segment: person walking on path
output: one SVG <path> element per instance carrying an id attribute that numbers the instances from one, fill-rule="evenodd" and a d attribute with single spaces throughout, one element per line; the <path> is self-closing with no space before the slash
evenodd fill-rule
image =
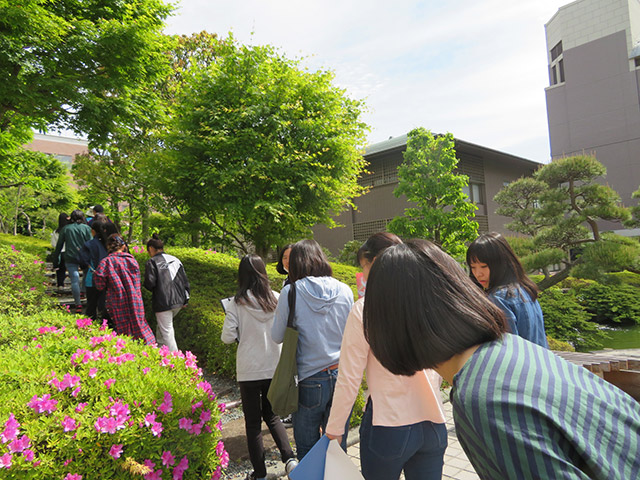
<path id="1" fill-rule="evenodd" d="M 134 257 L 128 253 L 125 241 L 119 234 L 111 234 L 107 241 L 107 248 L 109 255 L 101 261 L 94 273 L 95 286 L 100 290 L 106 289 L 106 307 L 113 322 L 116 333 L 127 335 L 143 340 L 147 345 L 156 344 L 154 335 L 145 318 L 143 301 L 141 293 L 140 272 L 138 264 Z"/>
<path id="2" fill-rule="evenodd" d="M 487 234 L 483 234 L 471 243 L 467 251 L 466 260 L 474 280 L 488 293 L 490 300 L 500 308 L 506 316 L 511 332 L 543 347 L 548 348 L 548 344 L 545 331 L 543 313 L 537 298 L 538 294 L 538 289 L 536 285 L 527 275 L 522 265 L 506 240 L 501 234 L 493 232 Z"/>
<path id="3" fill-rule="evenodd" d="M 86 223 L 84 215 L 81 210 L 74 210 L 71 215 L 69 224 L 64 227 L 60 232 L 59 236 L 53 256 L 53 260 L 54 268 L 58 268 L 63 248 L 64 248 L 63 258 L 70 278 L 73 297 L 75 304 L 75 313 L 82 313 L 81 294 L 81 289 L 79 275 L 79 266 L 77 256 L 80 249 L 85 243 L 91 239 L 91 229 Z"/>
<path id="4" fill-rule="evenodd" d="M 363 315 L 364 329 L 372 350 L 383 366 L 395 374 L 409 375 L 426 368 L 434 368 L 452 387 L 450 394 L 457 437 L 480 479 L 530 479 L 623 480 L 640 478 L 640 404 L 621 390 L 580 366 L 569 363 L 549 350 L 516 335 L 506 333 L 508 326 L 504 313 L 485 296 L 475 294 L 477 287 L 456 261 L 430 242 L 416 240 L 388 248 L 378 256 L 370 272 Z"/>
<path id="5" fill-rule="evenodd" d="M 65 247 L 63 245 L 57 267 L 55 267 L 56 279 L 56 285 L 58 289 L 62 289 L 64 286 L 64 281 L 66 274 L 66 270 L 64 258 Z M 51 234 L 51 245 L 54 250 L 55 251 L 61 230 L 69 223 L 69 216 L 65 213 L 60 213 L 58 219 L 58 226 Z M 55 263 L 55 261 L 51 263 Z"/>
<path id="6" fill-rule="evenodd" d="M 289 316 L 293 316 L 293 325 L 299 333 L 296 358 L 299 382 L 298 410 L 293 415 L 293 425 L 298 459 L 302 459 L 320 438 L 321 432 L 325 432 L 336 382 L 340 357 L 340 347 L 347 317 L 353 305 L 353 293 L 349 286 L 332 277 L 332 269 L 318 243 L 313 240 L 303 240 L 292 245 L 289 262 L 289 275 L 291 283 L 282 289 L 277 306 L 271 335 L 276 344 L 283 342 Z M 342 440 L 342 448 L 346 450 L 346 435 Z"/>
<path id="7" fill-rule="evenodd" d="M 95 218 L 91 224 L 91 229 L 93 236 L 91 240 L 85 243 L 78 253 L 78 260 L 81 267 L 87 271 L 84 279 L 87 294 L 86 315 L 96 321 L 98 314 L 98 310 L 104 310 L 105 298 L 105 291 L 97 289 L 94 284 L 93 275 L 101 260 L 106 257 L 108 253 L 100 238 L 106 223 L 102 218 Z"/>
<path id="8" fill-rule="evenodd" d="M 364 335 L 362 320 L 364 298 L 360 298 L 354 305 L 348 317 L 341 347 L 340 368 L 327 427 L 327 437 L 339 440 L 346 434 L 345 425 L 357 396 L 365 369 L 369 396 L 360 428 L 360 453 L 361 471 L 366 480 L 397 480 L 403 470 L 406 480 L 439 480 L 442 476 L 444 454 L 447 446 L 447 432 L 440 393 L 441 376 L 432 370 L 421 370 L 411 376 L 394 375 L 382 366 L 374 356 Z M 402 242 L 395 234 L 380 232 L 370 237 L 358 251 L 358 260 L 363 270 L 363 277 L 366 283 L 371 267 L 380 253 L 391 246 Z"/>
<path id="9" fill-rule="evenodd" d="M 156 336 L 159 345 L 166 345 L 171 352 L 179 350 L 176 343 L 173 319 L 188 302 L 190 295 L 190 285 L 184 267 L 177 257 L 164 253 L 164 245 L 156 233 L 152 237 L 146 244 L 148 253 L 151 258 L 146 263 L 144 281 L 144 286 L 152 292 L 152 308 L 157 320 L 157 327 Z"/>
<path id="10" fill-rule="evenodd" d="M 237 379 L 240 389 L 249 455 L 254 471 L 247 476 L 247 480 L 264 480 L 267 475 L 261 425 L 264 419 L 279 450 L 287 473 L 290 473 L 297 464 L 285 428 L 280 419 L 273 411 L 267 396 L 270 384 L 280 356 L 281 347 L 272 340 L 270 334 L 274 319 L 274 313 L 277 303 L 278 293 L 271 290 L 264 263 L 258 255 L 246 255 L 240 262 L 238 273 L 238 289 L 236 295 L 228 304 L 221 337 L 222 341 L 227 344 L 238 342 L 236 365 Z"/>
<path id="11" fill-rule="evenodd" d="M 279 256 L 278 262 L 276 266 L 276 271 L 282 275 L 287 275 L 283 282 L 282 288 L 290 283 L 289 274 L 289 258 L 291 250 L 292 244 L 286 244 L 281 250 Z"/>

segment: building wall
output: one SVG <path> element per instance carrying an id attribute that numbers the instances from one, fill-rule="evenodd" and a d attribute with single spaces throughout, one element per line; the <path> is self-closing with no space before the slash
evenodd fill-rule
<path id="1" fill-rule="evenodd" d="M 55 156 L 63 163 L 70 167 L 76 155 L 88 153 L 88 145 L 87 141 L 79 139 L 52 135 L 38 134 L 36 133 L 32 142 L 26 145 L 25 148 L 30 150 L 44 153 Z"/>
<path id="2" fill-rule="evenodd" d="M 631 195 L 640 185 L 640 160 L 637 153 L 640 140 L 640 71 L 636 67 L 632 52 L 640 34 L 640 2 L 636 0 L 579 0 L 561 8 L 546 26 L 549 62 L 552 66 L 551 49 L 562 40 L 565 81 L 546 88 L 547 111 L 552 158 L 581 154 L 593 154 L 608 170 L 604 181 L 617 191 L 626 205 L 634 205 Z"/>
<path id="3" fill-rule="evenodd" d="M 397 166 L 403 161 L 403 152 L 406 148 L 406 145 L 364 156 L 370 163 L 368 169 L 372 174 L 362 177 L 360 183 L 370 188 L 368 192 L 354 201 L 357 208 L 342 212 L 335 221 L 345 226 L 331 229 L 323 225 L 316 225 L 313 229 L 314 237 L 320 244 L 336 254 L 351 240 L 364 241 L 372 234 L 386 229 L 387 223 L 395 217 L 403 214 L 405 209 L 413 205 L 403 196 L 397 198 L 393 193 L 398 184 L 397 177 Z M 497 204 L 492 200 L 495 195 L 505 184 L 525 175 L 530 175 L 536 168 L 537 164 L 505 154 L 470 144 L 457 145 L 455 149 L 460 160 L 458 170 L 470 177 L 470 181 L 482 186 L 485 202 L 475 215 L 482 231 L 496 231 L 507 234 L 514 234 L 503 227 L 510 219 L 495 214 Z"/>

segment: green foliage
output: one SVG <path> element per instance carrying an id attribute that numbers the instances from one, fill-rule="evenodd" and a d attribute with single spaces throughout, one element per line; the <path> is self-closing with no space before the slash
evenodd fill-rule
<path id="1" fill-rule="evenodd" d="M 184 479 L 209 478 L 221 463 L 215 447 L 221 435 L 216 427 L 219 417 L 218 409 L 208 383 L 203 383 L 193 357 L 189 355 L 172 355 L 167 350 L 144 346 L 141 342 L 90 326 L 90 319 L 77 319 L 65 313 L 52 311 L 30 316 L 0 315 L 0 383 L 0 425 L 4 427 L 12 414 L 19 423 L 17 438 L 28 437 L 27 452 L 13 454 L 11 467 L 6 471 L 10 478 L 48 479 L 65 477 L 69 473 L 100 479 L 133 478 L 135 469 L 149 473 L 154 469 L 144 468 L 145 461 L 150 461 L 168 474 L 186 456 L 189 462 Z M 168 450 L 176 458 L 174 467 L 163 467 L 161 455 Z M 189 419 L 194 424 L 200 424 L 201 432 L 179 427 L 180 419 Z M 113 458 L 110 452 L 114 446 L 123 448 L 120 458 Z M 53 404 L 46 410 L 45 395 L 50 395 Z"/>
<path id="2" fill-rule="evenodd" d="M 540 294 L 539 301 L 543 312 L 546 332 L 548 336 L 561 341 L 567 342 L 580 351 L 597 349 L 601 347 L 600 341 L 605 335 L 598 329 L 597 325 L 589 321 L 592 316 L 580 303 L 572 291 L 564 291 L 558 288 L 550 288 Z"/>
<path id="3" fill-rule="evenodd" d="M 515 236 L 507 236 L 505 237 L 509 244 L 516 254 L 520 259 L 534 252 L 536 248 L 533 240 L 531 237 Z"/>
<path id="4" fill-rule="evenodd" d="M 555 351 L 575 351 L 575 349 L 572 345 L 567 342 L 557 340 L 547 335 L 547 340 L 549 345 L 549 349 Z"/>
<path id="5" fill-rule="evenodd" d="M 606 277 L 609 283 L 616 284 L 624 284 L 632 286 L 640 289 L 640 274 L 635 272 L 623 271 L 621 272 L 615 272 L 607 274 Z"/>
<path id="6" fill-rule="evenodd" d="M 360 147 L 364 142 L 365 125 L 360 119 L 363 108 L 362 102 L 347 97 L 345 91 L 333 86 L 333 74 L 327 71 L 309 72 L 302 69 L 298 60 L 290 60 L 270 46 L 241 46 L 230 39 L 216 43 L 216 62 L 204 67 L 195 64 L 184 76 L 184 83 L 176 98 L 176 108 L 168 141 L 170 154 L 160 175 L 164 181 L 162 192 L 178 210 L 215 225 L 221 233 L 220 244 L 233 244 L 246 252 L 252 243 L 260 255 L 290 239 L 308 235 L 310 227 L 318 223 L 334 226 L 333 215 L 352 205 L 352 199 L 364 192 L 356 180 L 365 167 Z"/>
<path id="7" fill-rule="evenodd" d="M 47 253 L 47 249 L 51 249 L 50 242 L 37 238 L 20 235 L 12 235 L 0 233 L 0 245 L 3 246 L 11 247 L 38 257 L 39 260 L 44 260 Z"/>
<path id="8" fill-rule="evenodd" d="M 338 261 L 343 264 L 350 265 L 358 267 L 359 265 L 357 258 L 357 254 L 359 250 L 363 243 L 357 240 L 353 240 L 346 243 L 343 248 L 339 253 L 338 257 Z"/>
<path id="9" fill-rule="evenodd" d="M 24 314 L 28 315 L 53 307 L 54 301 L 46 295 L 43 283 L 44 275 L 44 262 L 38 257 L 18 249 L 14 246 L 0 245 L 0 314 L 20 315 Z"/>
<path id="10" fill-rule="evenodd" d="M 507 225 L 509 229 L 533 236 L 535 250 L 522 259 L 528 269 L 542 269 L 546 277 L 537 285 L 542 289 L 549 288 L 567 277 L 572 269 L 576 267 L 575 274 L 591 278 L 601 277 L 605 272 L 637 267 L 640 250 L 638 243 L 609 234 L 601 234 L 597 223 L 602 220 L 626 222 L 630 217 L 630 211 L 622 205 L 618 194 L 608 186 L 598 183 L 598 178 L 606 174 L 606 168 L 593 157 L 581 155 L 555 160 L 539 168 L 532 178 L 522 178 L 506 186 L 494 199 L 501 205 L 497 212 L 515 220 Z M 560 263 L 562 270 L 554 276 L 550 276 L 550 266 Z"/>
<path id="11" fill-rule="evenodd" d="M 398 167 L 399 185 L 394 191 L 395 196 L 405 195 L 408 201 L 416 204 L 416 207 L 406 208 L 403 216 L 394 218 L 388 225 L 389 231 L 405 238 L 423 238 L 433 241 L 454 257 L 463 256 L 467 250 L 465 244 L 475 239 L 478 234 L 478 223 L 471 220 L 477 207 L 471 203 L 463 192 L 463 188 L 468 185 L 468 176 L 453 173 L 459 161 L 455 155 L 454 138 L 451 133 L 435 136 L 429 131 L 421 127 L 409 132 L 403 164 Z"/>
<path id="12" fill-rule="evenodd" d="M 105 139 L 115 125 L 129 122 L 134 117 L 138 123 L 155 111 L 152 107 L 154 93 L 144 88 L 165 73 L 169 63 L 163 53 L 162 23 L 174 8 L 158 0 L 130 0 L 118 2 L 78 2 L 74 0 L 59 0 L 54 2 L 31 1 L 17 2 L 0 1 L 0 28 L 3 32 L 0 47 L 0 96 L 3 106 L 0 110 L 0 156 L 23 140 L 27 131 L 33 127 L 61 126 L 88 133 L 95 139 Z"/>
<path id="13" fill-rule="evenodd" d="M 638 299 L 640 295 L 640 289 L 629 285 L 606 285 L 593 283 L 578 290 L 577 297 L 586 310 L 593 315 L 593 320 L 602 323 L 636 324 L 640 322 L 640 303 Z"/>
<path id="14" fill-rule="evenodd" d="M 634 227 L 640 227 L 640 204 L 636 204 L 635 206 L 631 207 L 631 211 L 632 217 L 624 225 L 631 228 Z M 640 199 L 640 188 L 633 193 L 631 198 Z"/>

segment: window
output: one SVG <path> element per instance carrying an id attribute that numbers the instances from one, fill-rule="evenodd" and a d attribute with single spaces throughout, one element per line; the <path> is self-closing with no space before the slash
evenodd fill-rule
<path id="1" fill-rule="evenodd" d="M 485 192 L 484 185 L 479 183 L 474 182 L 470 182 L 468 186 L 462 188 L 463 193 L 467 195 L 469 201 L 475 204 L 478 208 L 477 215 L 486 215 L 486 207 Z"/>
<path id="2" fill-rule="evenodd" d="M 353 240 L 365 242 L 370 236 L 376 233 L 381 232 L 386 230 L 387 224 L 393 219 L 381 219 L 367 222 L 353 223 Z"/>
<path id="3" fill-rule="evenodd" d="M 562 40 L 557 45 L 552 48 L 550 52 L 551 61 L 549 66 L 550 82 L 551 86 L 563 83 L 565 82 L 565 75 L 563 57 L 563 53 Z"/>
<path id="4" fill-rule="evenodd" d="M 375 161 L 369 166 L 369 170 L 371 173 L 364 175 L 358 179 L 359 185 L 366 187 L 376 186 L 398 182 L 398 176 L 397 171 L 401 161 L 401 158 L 391 158 L 385 158 L 380 161 Z"/>

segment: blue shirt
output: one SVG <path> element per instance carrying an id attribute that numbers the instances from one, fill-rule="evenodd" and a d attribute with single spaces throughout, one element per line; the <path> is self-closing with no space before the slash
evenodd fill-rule
<path id="1" fill-rule="evenodd" d="M 548 348 L 548 344 L 545 332 L 543 314 L 538 300 L 532 300 L 527 291 L 518 285 L 510 285 L 499 288 L 489 294 L 489 297 L 495 305 L 499 307 L 505 314 L 510 328 L 510 332 L 543 347 Z"/>
<path id="2" fill-rule="evenodd" d="M 295 282 L 296 294 L 294 325 L 299 334 L 296 359 L 298 368 L 298 378 L 302 380 L 338 362 L 340 357 L 340 349 L 347 318 L 353 304 L 353 293 L 350 287 L 332 277 L 306 277 Z M 271 332 L 272 339 L 277 343 L 283 342 L 289 312 L 288 297 L 292 283 L 281 290 Z"/>
<path id="3" fill-rule="evenodd" d="M 502 339 L 482 344 L 454 377 L 451 398 L 457 435 L 463 448 L 481 479 L 564 479 L 597 480 L 612 479 L 627 480 L 640 478 L 640 404 L 624 392 L 586 369 L 568 362 L 545 349 L 514 335 L 506 334 Z"/>

